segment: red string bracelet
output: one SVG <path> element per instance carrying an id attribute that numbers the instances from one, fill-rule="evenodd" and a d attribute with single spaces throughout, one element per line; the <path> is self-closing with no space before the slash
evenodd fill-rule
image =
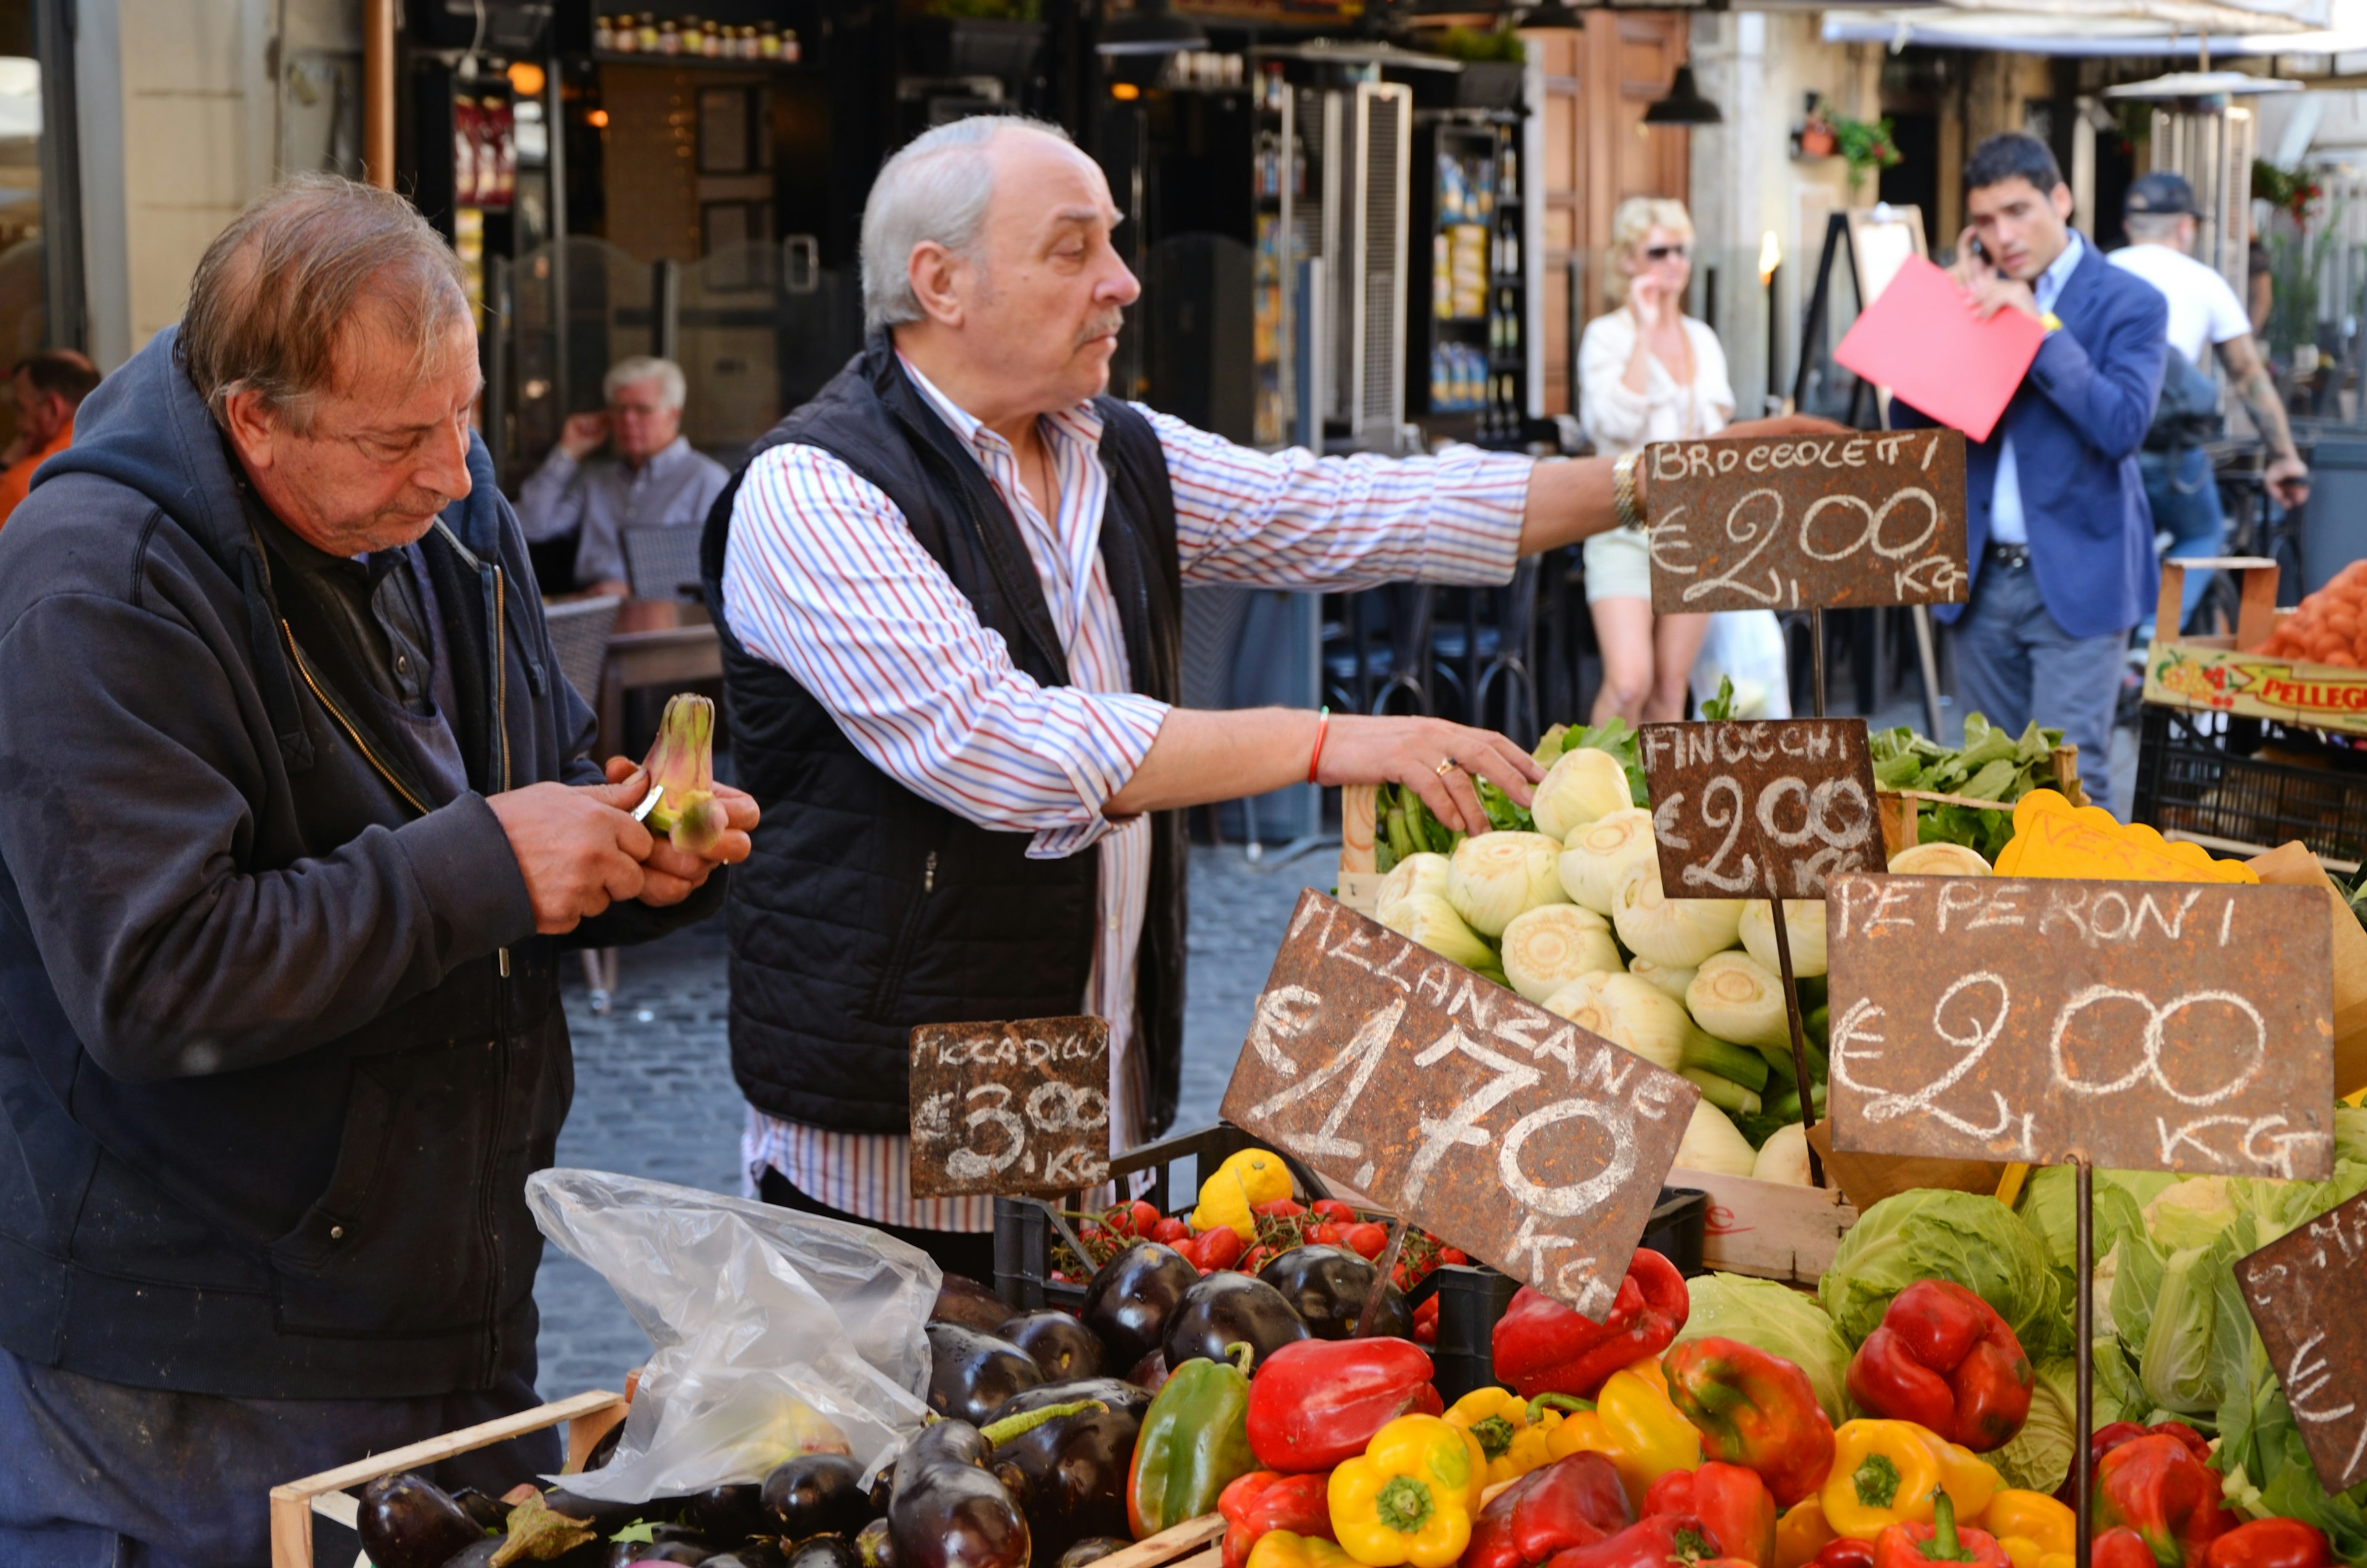
<path id="1" fill-rule="evenodd" d="M 1329 707 L 1325 705 L 1319 709 L 1319 722 L 1308 774 L 1307 783 L 1312 784 L 1318 784 L 1318 769 L 1328 732 Z"/>

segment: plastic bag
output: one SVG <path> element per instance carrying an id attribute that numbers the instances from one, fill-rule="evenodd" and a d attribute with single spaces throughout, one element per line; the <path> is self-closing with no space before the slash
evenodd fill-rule
<path id="1" fill-rule="evenodd" d="M 813 1217 L 754 1201 L 607 1173 L 554 1168 L 528 1178 L 526 1197 L 538 1226 L 552 1242 L 604 1276 L 656 1347 L 641 1376 L 614 1457 L 603 1469 L 564 1478 L 569 1491 L 592 1499 L 632 1503 L 755 1480 L 794 1453 L 844 1448 L 873 1471 L 921 1424 L 932 1361 L 923 1328 L 940 1286 L 941 1269 L 921 1250 L 868 1227 Z"/>
<path id="2" fill-rule="evenodd" d="M 1755 610 L 1712 613 L 1701 649 L 1688 677 L 1696 705 L 1716 698 L 1721 674 L 1731 677 L 1735 690 L 1735 719 L 1788 719 L 1791 716 L 1787 649 L 1780 622 L 1772 611 Z"/>

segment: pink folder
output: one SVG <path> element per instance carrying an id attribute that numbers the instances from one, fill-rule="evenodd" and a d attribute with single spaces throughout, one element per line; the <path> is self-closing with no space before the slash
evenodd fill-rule
<path id="1" fill-rule="evenodd" d="M 2002 309 L 1984 323 L 1964 307 L 1964 293 L 1945 270 L 1920 257 L 1908 257 L 1872 307 L 1862 313 L 1833 353 L 1836 362 L 1943 424 L 1959 429 L 1974 441 L 1987 440 L 2044 342 L 2045 327 L 2019 310 Z"/>

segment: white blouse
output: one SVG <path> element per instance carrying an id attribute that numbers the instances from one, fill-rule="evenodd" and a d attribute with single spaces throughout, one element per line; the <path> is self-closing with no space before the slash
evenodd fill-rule
<path id="1" fill-rule="evenodd" d="M 1591 321 L 1584 331 L 1580 352 L 1582 426 L 1601 456 L 1621 456 L 1651 442 L 1704 436 L 1722 429 L 1731 419 L 1737 403 L 1716 333 L 1700 321 L 1688 317 L 1681 319 L 1695 367 L 1692 385 L 1682 385 L 1656 355 L 1647 354 L 1648 388 L 1641 394 L 1630 389 L 1623 380 L 1637 338 L 1636 317 L 1624 307 Z"/>

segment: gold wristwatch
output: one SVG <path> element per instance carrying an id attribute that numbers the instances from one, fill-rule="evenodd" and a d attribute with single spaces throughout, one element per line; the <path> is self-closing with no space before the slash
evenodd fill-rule
<path id="1" fill-rule="evenodd" d="M 1641 455 L 1640 449 L 1622 456 L 1614 462 L 1614 516 L 1619 526 L 1641 528 L 1643 520 L 1638 502 L 1636 483 L 1636 469 Z"/>

